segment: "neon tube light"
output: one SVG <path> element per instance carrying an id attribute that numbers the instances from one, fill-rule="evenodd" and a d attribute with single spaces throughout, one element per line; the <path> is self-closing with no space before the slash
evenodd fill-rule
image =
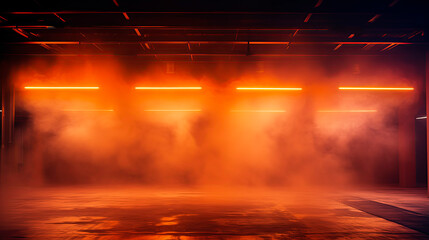
<path id="1" fill-rule="evenodd" d="M 114 110 L 112 109 L 65 109 L 62 111 L 73 112 L 114 112 Z"/>
<path id="2" fill-rule="evenodd" d="M 40 87 L 26 86 L 25 89 L 34 90 L 97 90 L 100 88 L 98 87 Z"/>
<path id="3" fill-rule="evenodd" d="M 339 90 L 379 90 L 384 91 L 382 90 L 391 91 L 412 91 L 415 89 L 412 87 L 339 87 Z"/>
<path id="4" fill-rule="evenodd" d="M 423 117 L 418 117 L 415 119 L 419 120 L 423 119 L 427 119 L 427 116 L 421 116 Z"/>
<path id="5" fill-rule="evenodd" d="M 303 89 L 301 88 L 281 88 L 265 87 L 238 87 L 235 89 L 240 90 L 258 90 L 275 91 L 300 91 Z"/>
<path id="6" fill-rule="evenodd" d="M 199 112 L 202 110 L 198 109 L 148 109 L 143 111 L 147 112 Z"/>
<path id="7" fill-rule="evenodd" d="M 136 90 L 200 90 L 203 88 L 201 87 L 135 87 Z"/>
<path id="8" fill-rule="evenodd" d="M 231 112 L 248 113 L 284 113 L 287 111 L 283 110 L 231 110 Z"/>
<path id="9" fill-rule="evenodd" d="M 378 111 L 376 110 L 320 110 L 316 112 L 325 113 L 374 113 Z"/>

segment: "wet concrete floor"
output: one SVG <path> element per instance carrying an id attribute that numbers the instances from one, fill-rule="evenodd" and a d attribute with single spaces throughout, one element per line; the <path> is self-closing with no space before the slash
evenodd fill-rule
<path id="1" fill-rule="evenodd" d="M 289 192 L 285 190 L 242 190 L 226 191 L 218 189 L 214 191 L 201 191 L 177 189 L 162 190 L 139 187 L 118 188 L 71 187 L 51 188 L 18 188 L 1 192 L 0 239 L 62 239 L 429 239 L 429 235 L 420 229 L 391 219 L 386 214 L 386 208 L 398 219 L 418 215 L 416 224 L 424 227 L 429 211 L 429 200 L 426 196 L 424 190 L 386 190 L 351 192 L 324 194 L 312 192 Z M 412 215 L 401 215 L 402 211 Z"/>

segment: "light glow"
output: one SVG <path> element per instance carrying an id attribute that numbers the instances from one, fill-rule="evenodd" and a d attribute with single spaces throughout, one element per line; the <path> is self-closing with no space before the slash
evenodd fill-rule
<path id="1" fill-rule="evenodd" d="M 135 87 L 136 90 L 200 90 L 203 88 L 201 87 Z"/>
<path id="2" fill-rule="evenodd" d="M 275 91 L 300 91 L 303 89 L 301 88 L 282 88 L 266 87 L 238 87 L 235 89 L 240 90 L 258 90 Z"/>
<path id="3" fill-rule="evenodd" d="M 23 88 L 25 89 L 32 90 L 97 90 L 100 88 L 98 87 L 41 87 L 27 86 Z"/>
<path id="4" fill-rule="evenodd" d="M 320 110 L 316 112 L 325 113 L 374 113 L 378 111 L 376 110 Z"/>
<path id="5" fill-rule="evenodd" d="M 339 90 L 370 90 L 393 91 L 412 91 L 415 89 L 412 87 L 339 87 Z"/>
<path id="6" fill-rule="evenodd" d="M 147 112 L 199 112 L 202 110 L 200 109 L 147 109 L 143 111 Z"/>
<path id="7" fill-rule="evenodd" d="M 415 119 L 419 120 L 423 119 L 427 119 L 427 116 L 421 116 L 423 117 L 418 117 Z"/>
<path id="8" fill-rule="evenodd" d="M 114 112 L 114 110 L 112 109 L 63 109 L 63 111 L 72 112 Z"/>
<path id="9" fill-rule="evenodd" d="M 283 110 L 231 110 L 231 112 L 248 113 L 284 113 L 287 111 Z"/>

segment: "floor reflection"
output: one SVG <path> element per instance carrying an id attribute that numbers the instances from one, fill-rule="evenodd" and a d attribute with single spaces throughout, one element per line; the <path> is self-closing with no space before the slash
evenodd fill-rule
<path id="1" fill-rule="evenodd" d="M 2 239 L 28 238 L 33 239 L 376 239 L 380 238 L 393 239 L 427 239 L 428 236 L 400 225 L 366 213 L 345 205 L 338 200 L 343 195 L 339 194 L 324 195 L 312 192 L 302 193 L 285 193 L 285 191 L 247 191 L 227 193 L 222 191 L 211 192 L 181 191 L 174 190 L 164 191 L 139 188 L 116 189 L 90 188 L 46 188 L 44 189 L 23 189 L 3 192 L 0 231 Z"/>

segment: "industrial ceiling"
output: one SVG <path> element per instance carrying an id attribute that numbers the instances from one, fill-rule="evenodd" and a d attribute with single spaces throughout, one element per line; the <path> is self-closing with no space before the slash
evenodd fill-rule
<path id="1" fill-rule="evenodd" d="M 111 55 L 136 56 L 150 60 L 180 60 L 195 61 L 216 58 L 220 59 L 269 57 L 274 58 L 293 56 L 358 55 L 383 55 L 408 52 L 420 52 L 425 49 L 428 42 L 427 32 L 428 28 L 427 17 L 429 1 L 419 0 L 352 0 L 348 1 L 338 0 L 266 1 L 150 1 L 112 0 L 84 1 L 80 0 L 68 1 L 18 0 L 2 4 L 0 12 L 0 54 L 5 56 L 14 55 L 37 56 Z"/>

